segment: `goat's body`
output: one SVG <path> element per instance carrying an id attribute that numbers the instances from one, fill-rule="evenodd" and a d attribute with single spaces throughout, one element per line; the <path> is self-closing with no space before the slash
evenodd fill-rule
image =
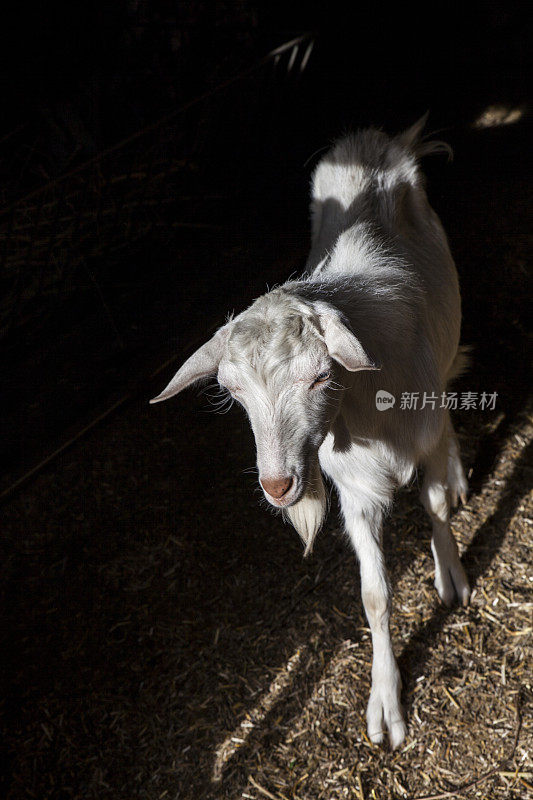
<path id="1" fill-rule="evenodd" d="M 309 286 L 320 285 L 320 293 L 329 294 L 364 342 L 367 338 L 372 353 L 382 365 L 380 372 L 357 376 L 354 399 L 347 395 L 343 406 L 347 424 L 352 435 L 374 448 L 378 457 L 388 461 L 399 484 L 406 483 L 421 458 L 435 448 L 445 424 L 445 411 L 428 405 L 420 409 L 425 397 L 436 396 L 438 407 L 458 354 L 461 311 L 457 273 L 441 223 L 428 202 L 414 151 L 378 131 L 369 130 L 340 141 L 314 171 L 312 196 L 313 244 L 307 266 Z M 390 392 L 396 399 L 395 406 L 384 412 L 377 409 L 375 399 L 378 388 Z M 399 407 L 403 393 L 418 393 L 418 409 L 410 411 Z"/>
<path id="2" fill-rule="evenodd" d="M 385 726 L 394 747 L 406 736 L 400 700 L 401 682 L 388 632 L 390 593 L 381 548 L 382 516 L 391 502 L 395 486 L 407 483 L 420 463 L 426 468 L 421 499 L 433 521 L 432 549 L 436 566 L 435 584 L 441 598 L 449 604 L 456 594 L 463 603 L 468 601 L 470 590 L 449 525 L 450 498 L 465 497 L 467 486 L 449 413 L 440 402 L 448 384 L 462 364 L 459 347 L 461 308 L 457 274 L 442 225 L 428 202 L 415 153 L 416 134 L 393 140 L 372 129 L 341 140 L 314 170 L 312 191 L 312 244 L 305 280 L 285 287 L 301 296 L 326 300 L 337 307 L 382 369 L 352 374 L 338 414 L 318 452 L 321 467 L 337 488 L 347 531 L 360 560 L 363 601 L 372 632 L 374 650 L 372 690 L 367 712 L 369 734 L 374 742 L 382 742 Z M 381 388 L 397 399 L 394 406 L 384 411 L 376 408 L 376 394 Z M 417 409 L 401 408 L 403 395 L 417 396 Z"/>
<path id="3" fill-rule="evenodd" d="M 440 220 L 429 204 L 424 187 L 424 179 L 417 162 L 415 146 L 400 139 L 392 139 L 377 130 L 367 130 L 341 140 L 315 169 L 312 192 L 313 244 L 307 267 L 311 280 L 365 279 L 394 286 L 404 281 L 402 299 L 406 298 L 417 315 L 419 337 L 432 344 L 436 367 L 445 379 L 456 355 L 460 333 L 460 296 L 456 270 Z"/>
<path id="4" fill-rule="evenodd" d="M 443 602 L 450 603 L 456 595 L 465 604 L 470 591 L 449 524 L 450 499 L 464 498 L 467 486 L 450 417 L 441 399 L 449 381 L 460 372 L 463 359 L 459 347 L 461 310 L 457 274 L 440 221 L 428 202 L 416 156 L 444 148 L 440 143 L 419 144 L 422 121 L 400 136 L 392 139 L 373 129 L 342 139 L 320 162 L 313 176 L 312 207 L 312 247 L 304 276 L 269 292 L 228 323 L 186 361 L 157 400 L 167 399 L 198 379 L 217 372 L 219 381 L 246 408 L 256 441 L 259 478 L 269 502 L 286 511 L 309 551 L 326 513 L 326 498 L 319 465 L 336 486 L 347 532 L 360 561 L 362 597 L 372 633 L 374 652 L 371 695 L 366 713 L 371 741 L 380 742 L 387 727 L 393 747 L 405 738 L 405 726 L 400 701 L 401 684 L 389 633 L 390 593 L 381 544 L 383 516 L 397 486 L 407 484 L 420 464 L 425 473 L 420 497 L 432 520 L 436 588 Z M 380 390 L 396 400 L 383 411 L 376 402 Z M 407 408 L 403 398 L 416 398 L 417 404 Z"/>

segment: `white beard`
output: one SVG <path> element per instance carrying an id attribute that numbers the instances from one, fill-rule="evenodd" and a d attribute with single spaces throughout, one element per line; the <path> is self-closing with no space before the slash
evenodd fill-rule
<path id="1" fill-rule="evenodd" d="M 304 557 L 308 556 L 312 550 L 315 538 L 324 521 L 327 508 L 327 502 L 324 484 L 317 460 L 314 464 L 308 488 L 299 501 L 284 511 L 305 545 Z"/>

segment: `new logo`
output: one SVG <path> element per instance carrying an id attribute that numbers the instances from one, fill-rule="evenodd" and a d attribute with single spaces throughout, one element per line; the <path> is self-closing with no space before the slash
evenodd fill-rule
<path id="1" fill-rule="evenodd" d="M 387 391 L 383 390 L 377 390 L 375 398 L 376 408 L 381 411 L 387 410 L 393 407 L 395 403 L 395 397 Z"/>

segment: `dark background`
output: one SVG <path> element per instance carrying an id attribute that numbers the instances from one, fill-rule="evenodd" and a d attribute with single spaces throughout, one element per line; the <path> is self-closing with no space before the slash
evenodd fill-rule
<path id="1" fill-rule="evenodd" d="M 491 420 L 495 431 L 471 454 L 473 488 L 480 487 L 507 433 L 522 411 L 530 385 L 529 291 L 531 129 L 528 102 L 531 45 L 523 2 L 468 4 L 440 8 L 322 3 L 316 11 L 308 3 L 210 2 L 47 3 L 31 13 L 22 5 L 3 23 L 2 116 L 0 129 L 0 279 L 3 290 L 1 350 L 3 475 L 1 488 L 7 513 L 2 591 L 6 616 L 2 629 L 7 668 L 3 730 L 6 737 L 5 788 L 10 797 L 105 796 L 78 779 L 76 761 L 85 745 L 42 755 L 28 745 L 45 697 L 72 709 L 76 701 L 61 689 L 75 674 L 98 695 L 100 662 L 87 660 L 88 643 L 78 641 L 79 619 L 99 605 L 105 617 L 114 602 L 101 587 L 93 591 L 98 560 L 127 552 L 129 534 L 113 514 L 136 516 L 139 509 L 136 492 L 115 500 L 109 523 L 102 524 L 111 448 L 125 474 L 135 474 L 136 455 L 118 415 L 113 424 L 123 435 L 88 446 L 102 470 L 76 480 L 57 478 L 68 467 L 68 449 L 44 462 L 102 415 L 140 408 L 137 426 L 147 425 L 145 405 L 181 361 L 230 310 L 243 308 L 259 292 L 303 268 L 308 243 L 308 180 L 321 150 L 346 129 L 374 124 L 394 134 L 429 110 L 428 130 L 451 144 L 455 152 L 453 163 L 442 157 L 425 160 L 429 198 L 443 220 L 457 263 L 463 292 L 463 341 L 474 346 L 474 365 L 467 389 L 498 392 L 502 405 Z M 208 423 L 193 410 L 150 409 L 158 437 L 178 433 L 180 419 L 187 420 L 187 444 L 154 468 L 160 502 L 165 502 L 168 476 L 185 469 L 193 492 L 195 480 L 211 482 L 210 457 L 221 472 L 232 471 L 215 436 L 218 420 Z M 316 43 L 305 70 L 289 69 L 287 54 L 248 73 L 270 50 L 308 31 Z M 473 128 L 474 121 L 491 105 L 521 110 L 522 118 L 513 125 Z M 47 602 L 64 604 L 65 618 L 56 629 L 45 622 Z M 205 435 L 215 450 L 198 473 L 193 471 Z M 62 523 L 64 507 L 75 508 L 80 529 Z M 473 436 L 468 414 L 457 420 L 462 436 Z M 41 520 L 50 534 L 45 547 L 30 544 L 38 540 Z M 127 773 L 126 758 L 115 774 L 117 786 Z M 149 480 L 138 493 L 150 505 Z M 90 506 L 99 508 L 98 526 L 92 525 Z M 112 654 L 108 674 L 121 674 Z M 86 575 L 80 567 L 85 560 L 93 565 Z M 215 569 L 219 552 L 205 569 Z"/>
<path id="2" fill-rule="evenodd" d="M 3 126 L 5 134 L 22 122 L 33 122 L 42 114 L 51 126 L 54 119 L 64 135 L 79 133 L 76 145 L 88 156 L 164 114 L 174 106 L 219 83 L 281 43 L 308 30 L 318 34 L 318 51 L 311 63 L 314 68 L 312 91 L 316 104 L 315 135 L 337 135 L 339 126 L 372 121 L 384 125 L 384 112 L 395 122 L 399 113 L 406 117 L 430 107 L 435 114 L 446 114 L 446 124 L 453 123 L 485 101 L 511 103 L 523 100 L 527 92 L 529 46 L 527 15 L 521 3 L 469 3 L 423 11 L 421 7 L 375 3 L 371 9 L 362 4 L 262 3 L 244 0 L 233 2 L 150 3 L 141 1 L 106 4 L 46 4 L 29 14 L 19 5 L 14 18 L 3 26 Z M 68 146 L 57 129 L 50 133 L 48 158 L 56 157 L 52 172 L 59 171 L 59 150 Z"/>
<path id="3" fill-rule="evenodd" d="M 448 140 L 457 152 L 452 174 L 440 158 L 423 165 L 432 181 L 432 199 L 446 222 L 458 211 L 458 203 L 439 200 L 452 192 L 475 213 L 473 189 L 488 197 L 498 174 L 508 183 L 527 180 L 531 148 L 527 146 L 529 116 L 518 125 L 474 132 L 470 125 L 490 105 L 526 108 L 530 52 L 525 14 L 521 3 L 490 3 L 429 10 L 405 7 L 292 3 L 243 2 L 44 4 L 29 15 L 21 5 L 4 26 L 3 112 L 0 144 L 0 253 L 3 305 L 0 329 L 0 350 L 5 364 L 4 407 L 5 489 L 131 387 L 191 339 L 176 345 L 178 319 L 185 316 L 185 300 L 200 303 L 185 327 L 201 332 L 268 284 L 286 277 L 284 268 L 260 274 L 251 261 L 224 274 L 217 262 L 217 240 L 242 231 L 240 246 L 277 230 L 292 234 L 302 262 L 307 241 L 308 178 L 322 148 L 347 129 L 374 124 L 396 133 L 429 109 L 428 129 Z M 273 48 L 309 30 L 316 41 L 305 71 L 288 70 L 288 56 L 217 92 L 217 87 L 254 65 Z M 163 162 L 180 164 L 180 171 L 159 181 L 153 196 L 150 181 L 133 183 L 131 174 L 156 172 Z M 145 196 L 153 201 L 143 212 L 128 213 L 128 198 L 141 207 Z M 206 92 L 213 95 L 180 113 L 175 111 Z M 476 269 L 464 259 L 465 289 Z M 83 230 L 79 223 L 93 215 L 96 224 Z M 119 143 L 146 129 L 128 146 Z M 472 235 L 483 236 L 482 218 Z M 167 127 L 157 120 L 175 114 Z M 118 145 L 104 160 L 99 154 Z"/>

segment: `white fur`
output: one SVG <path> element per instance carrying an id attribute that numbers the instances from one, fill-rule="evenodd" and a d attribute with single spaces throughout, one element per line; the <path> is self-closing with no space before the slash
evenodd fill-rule
<path id="1" fill-rule="evenodd" d="M 466 362 L 459 346 L 461 310 L 457 275 L 441 223 L 428 202 L 417 157 L 447 149 L 441 142 L 420 142 L 423 119 L 395 139 L 372 129 L 341 139 L 317 166 L 312 183 L 312 246 L 305 274 L 259 298 L 188 359 L 156 401 L 171 397 L 199 378 L 216 373 L 219 381 L 247 411 L 256 441 L 259 478 L 290 486 L 282 497 L 265 496 L 290 519 L 309 553 L 326 512 L 326 496 L 320 469 L 331 479 L 338 492 L 346 529 L 360 562 L 363 603 L 371 628 L 374 651 L 371 693 L 367 711 L 368 733 L 373 742 L 381 742 L 387 729 L 392 747 L 398 746 L 406 734 L 400 700 L 401 684 L 389 633 L 390 593 L 381 544 L 383 514 L 391 503 L 395 486 L 407 484 L 419 464 L 426 468 L 421 498 L 432 520 L 436 589 L 445 604 L 457 597 L 466 604 L 470 591 L 449 524 L 450 499 L 465 498 L 467 488 L 455 434 L 447 411 L 439 407 L 408 411 L 399 407 L 402 392 L 440 396 Z M 383 390 L 397 397 L 395 406 L 383 412 L 375 408 L 376 391 Z"/>
<path id="2" fill-rule="evenodd" d="M 323 524 L 327 508 L 327 502 L 324 484 L 320 473 L 320 469 L 317 461 L 310 478 L 309 484 L 301 499 L 286 509 L 285 513 L 300 536 L 305 546 L 304 557 L 311 554 L 315 538 Z"/>

